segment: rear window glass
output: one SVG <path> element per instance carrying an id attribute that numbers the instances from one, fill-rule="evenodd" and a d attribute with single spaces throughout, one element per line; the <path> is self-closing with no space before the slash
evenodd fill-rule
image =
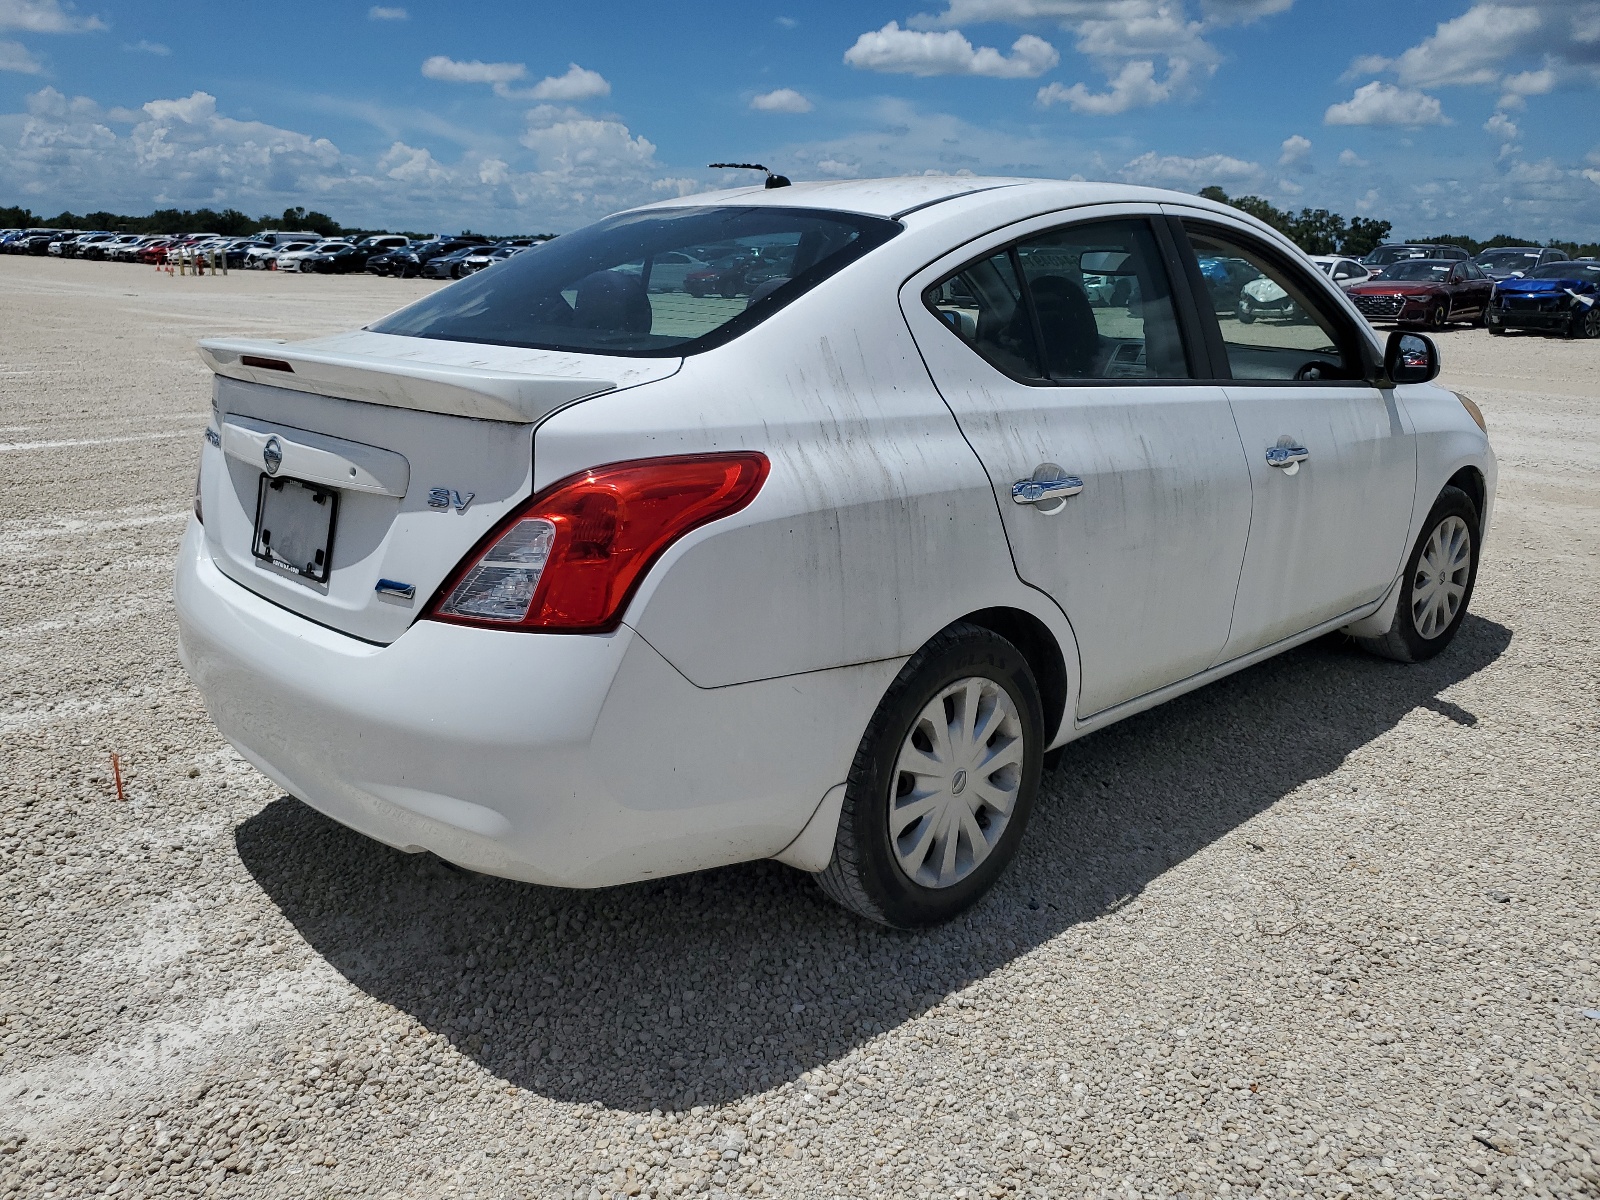
<path id="1" fill-rule="evenodd" d="M 1388 281 L 1446 281 L 1451 273 L 1451 264 L 1446 262 L 1423 260 L 1398 263 L 1385 270 L 1383 278 Z"/>
<path id="2" fill-rule="evenodd" d="M 1600 284 L 1600 263 L 1561 262 L 1545 265 L 1530 272 L 1529 277 L 1540 279 L 1565 279 Z"/>
<path id="3" fill-rule="evenodd" d="M 529 249 L 490 271 L 471 275 L 371 326 L 372 331 L 407 336 L 628 356 L 672 356 L 694 353 L 731 339 L 901 231 L 898 222 L 861 215 L 805 209 L 719 206 L 625 213 Z"/>

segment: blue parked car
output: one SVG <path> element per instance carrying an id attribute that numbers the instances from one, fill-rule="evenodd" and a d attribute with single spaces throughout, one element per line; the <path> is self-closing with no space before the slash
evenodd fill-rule
<path id="1" fill-rule="evenodd" d="M 1535 268 L 1526 275 L 1497 282 L 1485 320 L 1491 334 L 1502 335 L 1515 328 L 1560 333 L 1567 337 L 1600 339 L 1600 260 L 1589 259 L 1551 263 Z"/>

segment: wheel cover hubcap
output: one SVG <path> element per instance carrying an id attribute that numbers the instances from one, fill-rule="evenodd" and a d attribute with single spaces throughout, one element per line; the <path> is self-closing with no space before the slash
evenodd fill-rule
<path id="1" fill-rule="evenodd" d="M 1471 534 L 1466 522 L 1457 515 L 1443 520 L 1431 533 L 1418 560 L 1412 583 L 1411 611 L 1414 628 L 1422 638 L 1430 640 L 1441 636 L 1450 626 L 1459 612 L 1465 596 L 1471 563 Z"/>
<path id="2" fill-rule="evenodd" d="M 923 887 L 942 888 L 956 884 L 981 865 L 1004 834 L 1016 806 L 1024 760 L 1024 738 L 1019 712 L 1010 694 L 996 681 L 978 676 L 961 679 L 943 688 L 919 713 L 901 746 L 891 787 L 887 826 L 896 861 L 907 877 Z"/>

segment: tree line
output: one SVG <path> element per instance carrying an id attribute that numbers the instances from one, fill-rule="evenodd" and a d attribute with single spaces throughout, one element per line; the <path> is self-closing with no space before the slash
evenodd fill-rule
<path id="1" fill-rule="evenodd" d="M 1325 209 L 1302 208 L 1297 213 L 1279 209 L 1263 198 L 1255 196 L 1229 197 L 1221 187 L 1209 186 L 1199 192 L 1202 197 L 1230 205 L 1255 217 L 1283 233 L 1309 254 L 1341 254 L 1360 258 L 1386 240 L 1393 226 L 1390 222 L 1357 216 L 1349 219 Z M 1414 239 L 1420 243 L 1459 245 L 1475 256 L 1485 250 L 1503 246 L 1547 246 L 1562 249 L 1573 257 L 1600 256 L 1600 243 L 1582 243 L 1560 240 L 1541 241 L 1502 233 L 1483 241 L 1462 234 L 1443 234 Z"/>
<path id="2" fill-rule="evenodd" d="M 285 209 L 280 217 L 268 214 L 254 219 L 236 209 L 159 209 L 146 216 L 131 216 L 98 211 L 80 215 L 65 211 L 48 219 L 23 207 L 0 207 L 0 228 L 52 228 L 148 234 L 211 233 L 227 236 L 248 236 L 265 230 L 312 231 L 324 237 L 360 238 L 375 233 L 398 232 L 414 239 L 430 236 L 425 233 L 405 230 L 397 231 L 370 229 L 343 225 L 324 213 L 298 206 Z"/>

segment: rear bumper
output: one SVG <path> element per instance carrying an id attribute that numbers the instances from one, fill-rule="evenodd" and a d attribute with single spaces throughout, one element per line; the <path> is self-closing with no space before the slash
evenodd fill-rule
<path id="1" fill-rule="evenodd" d="M 182 542 L 176 578 L 181 657 L 220 732 L 251 762 L 300 800 L 357 831 L 405 851 L 429 850 L 470 869 L 541 884 L 587 887 L 611 885 L 775 855 L 799 834 L 829 787 L 843 780 L 861 732 L 899 664 L 898 660 L 715 689 L 697 689 L 627 626 L 605 636 L 534 635 L 419 622 L 388 647 L 361 642 L 289 613 L 226 578 L 213 564 L 193 520 Z"/>

